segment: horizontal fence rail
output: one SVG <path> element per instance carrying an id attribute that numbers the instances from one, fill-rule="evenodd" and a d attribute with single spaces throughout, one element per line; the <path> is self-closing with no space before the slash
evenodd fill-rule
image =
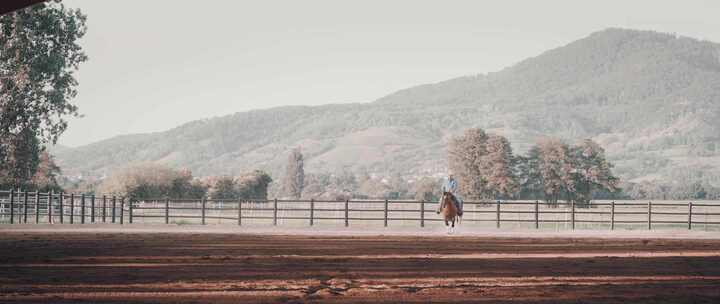
<path id="1" fill-rule="evenodd" d="M 148 223 L 181 224 L 212 224 L 310 226 L 331 224 L 348 226 L 414 226 L 425 227 L 429 224 L 444 225 L 443 220 L 436 213 L 438 202 L 402 200 L 309 200 L 183 199 L 161 198 L 157 199 L 133 200 L 122 196 L 32 192 L 16 191 L 0 191 L 0 224 L 46 223 L 61 224 L 91 224 L 95 223 L 122 224 Z M 613 230 L 620 226 L 633 229 L 675 228 L 692 229 L 700 225 L 703 229 L 720 230 L 720 202 L 595 202 L 582 208 L 573 203 L 552 205 L 537 201 L 465 201 L 463 221 L 468 225 L 504 228 L 607 229 Z"/>

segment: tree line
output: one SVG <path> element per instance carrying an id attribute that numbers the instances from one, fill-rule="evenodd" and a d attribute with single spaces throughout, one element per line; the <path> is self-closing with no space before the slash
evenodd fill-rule
<path id="1" fill-rule="evenodd" d="M 494 134 L 489 134 L 478 128 L 464 130 L 462 135 L 453 137 L 448 144 L 448 168 L 459 180 L 460 193 L 467 199 L 543 199 L 550 204 L 557 205 L 559 201 L 575 202 L 579 206 L 587 206 L 597 193 L 619 193 L 619 179 L 612 174 L 613 165 L 606 159 L 604 149 L 588 138 L 572 146 L 556 138 L 541 139 L 524 155 L 515 155 L 507 138 Z M 396 173 L 385 179 L 372 178 L 366 171 L 356 174 L 346 171 L 334 174 L 304 176 L 302 155 L 298 148 L 290 153 L 281 195 L 293 198 L 325 196 L 330 199 L 355 198 L 414 198 L 420 200 L 437 200 L 441 180 L 426 177 L 413 180 L 412 184 Z"/>
<path id="2" fill-rule="evenodd" d="M 195 178 L 190 170 L 186 169 L 177 170 L 164 165 L 153 163 L 140 163 L 128 166 L 117 171 L 102 181 L 96 188 L 95 192 L 102 194 L 116 194 L 131 197 L 138 200 L 166 198 L 193 199 L 207 198 L 214 199 L 267 199 L 269 186 L 272 181 L 270 175 L 263 171 L 257 170 L 244 173 L 237 176 L 211 176 L 199 178 Z"/>
<path id="3" fill-rule="evenodd" d="M 604 149 L 592 140 L 586 139 L 572 146 L 556 138 L 545 138 L 540 140 L 524 155 L 514 155 L 509 141 L 503 136 L 488 133 L 478 128 L 466 129 L 462 135 L 452 138 L 448 147 L 448 167 L 459 179 L 460 193 L 470 199 L 543 199 L 550 204 L 556 204 L 560 201 L 574 202 L 580 206 L 588 206 L 594 194 L 601 192 L 617 193 L 618 189 L 619 179 L 611 173 L 613 165 L 606 159 Z"/>

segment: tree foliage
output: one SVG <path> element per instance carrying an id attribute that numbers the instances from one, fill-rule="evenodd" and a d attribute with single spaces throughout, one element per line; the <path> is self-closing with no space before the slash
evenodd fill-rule
<path id="1" fill-rule="evenodd" d="M 251 172 L 240 176 L 235 179 L 239 198 L 256 199 L 267 199 L 268 195 L 268 188 L 272 180 L 271 176 L 267 173 L 261 170 L 255 170 Z"/>
<path id="2" fill-rule="evenodd" d="M 492 134 L 488 137 L 486 150 L 487 154 L 482 159 L 482 171 L 487 182 L 486 187 L 492 197 L 501 198 L 510 198 L 514 196 L 518 190 L 518 183 L 515 171 L 515 161 L 509 141 L 504 137 Z"/>
<path id="3" fill-rule="evenodd" d="M 611 171 L 613 165 L 606 160 L 604 149 L 599 145 L 590 139 L 586 139 L 571 148 L 570 153 L 573 160 L 574 170 L 574 184 L 573 189 L 575 190 L 571 198 L 582 206 L 589 205 L 591 199 L 594 192 L 598 190 L 613 192 L 617 190 L 618 178 L 613 175 Z"/>
<path id="4" fill-rule="evenodd" d="M 414 194 L 414 198 L 419 201 L 429 202 L 433 202 L 439 200 L 441 194 L 439 188 L 440 181 L 432 178 L 425 177 L 420 179 L 415 182 L 413 190 Z"/>
<path id="5" fill-rule="evenodd" d="M 57 193 L 64 191 L 59 184 L 58 178 L 61 176 L 61 169 L 55 164 L 53 156 L 46 151 L 40 152 L 39 160 L 39 164 L 35 173 L 31 180 L 32 187 L 37 191 L 44 192 L 49 192 L 53 191 Z"/>
<path id="6" fill-rule="evenodd" d="M 618 179 L 611 171 L 613 166 L 605 157 L 604 149 L 589 138 L 575 145 L 571 146 L 556 138 L 545 138 L 538 141 L 525 156 L 513 156 L 511 144 L 505 137 L 493 134 L 487 134 L 481 129 L 473 128 L 467 130 L 460 136 L 451 139 L 448 152 L 449 169 L 455 174 L 459 182 L 460 193 L 472 199 L 485 198 L 501 199 L 514 198 L 542 198 L 554 206 L 561 199 L 577 202 L 580 206 L 587 206 L 595 193 L 601 191 L 612 193 L 618 190 Z"/>
<path id="7" fill-rule="evenodd" d="M 563 193 L 570 193 L 574 192 L 574 185 L 572 173 L 573 167 L 568 145 L 557 139 L 553 138 L 547 138 L 541 140 L 537 143 L 538 157 L 537 163 L 540 180 L 545 200 L 551 204 L 557 204 Z"/>
<path id="8" fill-rule="evenodd" d="M 458 191 L 468 198 L 475 199 L 486 197 L 488 193 L 487 188 L 487 181 L 483 167 L 484 164 L 483 159 L 487 154 L 487 145 L 488 136 L 482 129 L 476 128 L 471 128 L 464 131 L 462 135 L 451 139 L 448 148 L 448 165 L 450 169 L 460 182 Z"/>
<path id="9" fill-rule="evenodd" d="M 102 182 L 97 188 L 97 192 L 103 194 L 114 194 L 132 197 L 135 199 L 154 199 L 167 197 L 176 198 L 201 198 L 205 193 L 205 188 L 201 185 L 199 181 L 194 180 L 189 170 L 175 170 L 169 167 L 163 165 L 151 163 L 140 163 L 131 165 L 116 171 Z"/>
<path id="10" fill-rule="evenodd" d="M 514 196 L 518 190 L 518 182 L 515 170 L 515 161 L 509 141 L 503 136 L 492 134 L 486 134 L 482 129 L 476 128 L 466 129 L 463 135 L 451 139 L 448 151 L 448 161 L 450 169 L 459 181 L 459 191 L 466 197 L 471 199 L 490 198 L 509 198 Z"/>
<path id="11" fill-rule="evenodd" d="M 292 150 L 288 158 L 288 163 L 287 163 L 285 179 L 283 185 L 285 188 L 285 195 L 289 197 L 297 199 L 301 197 L 304 184 L 304 177 L 303 156 L 299 148 Z"/>
<path id="12" fill-rule="evenodd" d="M 606 160 L 603 148 L 593 141 L 587 138 L 576 145 L 571 146 L 555 138 L 546 138 L 541 140 L 529 150 L 527 156 L 520 158 L 519 165 L 522 177 L 522 187 L 521 192 L 525 198 L 529 198 L 540 193 L 549 204 L 556 205 L 560 199 L 577 202 L 579 206 L 587 206 L 596 192 L 602 191 L 612 193 L 617 191 L 619 179 L 611 172 L 612 164 Z"/>
<path id="13" fill-rule="evenodd" d="M 39 160 L 40 146 L 50 142 L 55 143 L 67 126 L 66 116 L 77 115 L 77 107 L 69 102 L 77 94 L 74 73 L 82 62 L 88 59 L 77 42 L 86 32 L 85 22 L 86 18 L 80 11 L 67 9 L 58 0 L 42 3 L 20 10 L 0 16 L 0 176 L 3 184 L 15 186 L 25 186 L 35 173 Z"/>

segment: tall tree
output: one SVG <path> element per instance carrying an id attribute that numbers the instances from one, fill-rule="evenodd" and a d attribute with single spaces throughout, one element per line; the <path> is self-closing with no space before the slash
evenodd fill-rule
<path id="1" fill-rule="evenodd" d="M 574 185 L 573 190 L 570 194 L 572 199 L 576 201 L 580 206 L 588 206 L 592 198 L 593 192 L 598 190 L 613 191 L 617 190 L 618 178 L 613 175 L 611 171 L 612 165 L 606 160 L 603 148 L 593 141 L 589 139 L 585 139 L 577 145 L 573 146 L 570 151 L 573 163 Z"/>
<path id="2" fill-rule="evenodd" d="M 536 145 L 530 148 L 525 156 L 516 156 L 516 165 L 515 169 L 519 184 L 519 192 L 518 197 L 522 199 L 536 199 L 544 196 L 543 182 L 539 164 L 540 160 L 540 154 L 539 149 Z"/>
<path id="3" fill-rule="evenodd" d="M 304 185 L 304 179 L 303 156 L 299 148 L 297 148 L 292 150 L 288 158 L 288 162 L 286 170 L 286 174 L 284 183 L 285 191 L 285 195 L 298 200 L 301 196 Z"/>
<path id="4" fill-rule="evenodd" d="M 483 159 L 487 154 L 486 144 L 489 136 L 481 129 L 477 128 L 471 128 L 466 130 L 462 135 L 451 139 L 448 148 L 448 166 L 459 182 L 459 191 L 468 198 L 475 199 L 486 197 L 488 193 L 487 188 L 487 181 L 483 175 L 482 169 Z"/>
<path id="5" fill-rule="evenodd" d="M 67 9 L 57 0 L 42 3 L 20 10 L 0 16 L 0 176 L 4 177 L 4 183 L 11 183 L 15 185 L 26 183 L 33 175 L 38 163 L 39 148 L 32 144 L 32 138 L 37 138 L 43 145 L 50 142 L 54 143 L 67 127 L 66 116 L 77 115 L 77 107 L 69 102 L 76 94 L 77 82 L 73 75 L 80 63 L 88 59 L 77 42 L 86 32 L 85 22 L 86 18 L 80 11 Z M 31 154 L 19 159 L 17 151 Z"/>
<path id="6" fill-rule="evenodd" d="M 537 148 L 539 155 L 538 167 L 542 182 L 542 186 L 546 201 L 552 205 L 556 205 L 562 194 L 574 191 L 573 166 L 569 151 L 568 145 L 557 139 L 551 138 L 540 140 L 537 144 Z"/>
<path id="7" fill-rule="evenodd" d="M 518 182 L 514 170 L 514 158 L 511 146 L 508 140 L 502 136 L 491 134 L 488 138 L 486 146 L 487 153 L 482 159 L 482 163 L 481 168 L 487 182 L 486 187 L 490 194 L 496 198 L 509 198 L 515 195 L 518 189 Z"/>

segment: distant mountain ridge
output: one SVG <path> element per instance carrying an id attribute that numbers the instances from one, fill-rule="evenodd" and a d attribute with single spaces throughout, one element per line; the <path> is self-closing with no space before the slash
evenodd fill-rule
<path id="1" fill-rule="evenodd" d="M 164 132 L 119 136 L 84 146 L 55 151 L 59 163 L 67 175 L 102 176 L 129 162 L 148 161 L 190 168 L 197 176 L 231 174 L 257 168 L 268 170 L 279 181 L 288 152 L 295 147 L 302 147 L 307 172 L 361 169 L 388 175 L 397 172 L 407 176 L 436 174 L 445 170 L 445 145 L 448 138 L 469 127 L 481 127 L 509 138 L 517 152 L 523 152 L 541 136 L 557 136 L 570 141 L 591 137 L 605 147 L 619 174 L 626 180 L 673 180 L 679 172 L 712 181 L 720 186 L 720 44 L 656 32 L 619 29 L 606 29 L 561 47 L 553 49 L 497 72 L 459 78 L 404 89 L 369 103 L 284 107 L 238 113 L 217 118 L 194 121 Z"/>

